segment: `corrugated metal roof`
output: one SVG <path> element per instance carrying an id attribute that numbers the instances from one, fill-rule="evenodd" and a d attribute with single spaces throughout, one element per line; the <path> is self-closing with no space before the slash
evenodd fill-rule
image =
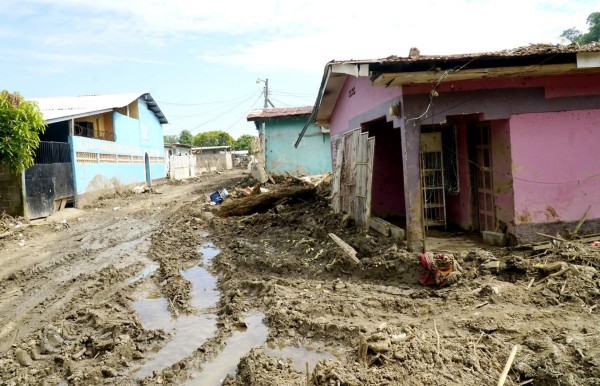
<path id="1" fill-rule="evenodd" d="M 168 123 L 167 119 L 152 97 L 149 93 L 129 93 L 127 94 L 90 95 L 63 97 L 37 98 L 27 98 L 30 100 L 37 102 L 44 119 L 48 123 L 57 122 L 67 120 L 72 118 L 111 111 L 116 108 L 121 108 L 126 106 L 141 97 L 146 101 L 148 107 L 155 115 L 162 124 Z"/>
<path id="2" fill-rule="evenodd" d="M 314 106 L 301 106 L 299 107 L 271 108 L 259 109 L 253 110 L 248 114 L 247 119 L 249 121 L 264 119 L 286 117 L 294 116 L 311 115 Z"/>

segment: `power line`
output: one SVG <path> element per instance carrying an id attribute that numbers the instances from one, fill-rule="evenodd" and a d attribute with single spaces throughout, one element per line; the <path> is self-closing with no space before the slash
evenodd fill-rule
<path id="1" fill-rule="evenodd" d="M 191 131 L 195 130 L 202 126 L 215 120 L 230 112 L 229 108 L 228 110 L 214 117 L 199 124 L 191 129 L 189 130 Z M 262 91 L 258 96 L 257 101 L 262 95 Z M 250 97 L 245 100 L 251 99 L 251 97 Z M 255 101 L 253 104 L 256 103 Z"/>
<path id="2" fill-rule="evenodd" d="M 231 130 L 241 119 L 245 118 L 258 101 L 262 95 L 262 92 L 258 97 L 250 106 L 242 116 L 236 120 L 233 124 L 229 126 L 227 130 Z"/>
<path id="3" fill-rule="evenodd" d="M 197 113 L 181 116 L 175 115 L 176 119 L 170 119 L 173 121 L 177 121 L 193 117 L 204 115 L 223 110 L 229 110 L 236 107 L 249 100 L 253 97 L 257 95 L 262 95 L 262 92 L 259 91 L 254 93 L 247 97 L 242 100 L 222 106 L 209 110 L 205 110 Z"/>
<path id="4" fill-rule="evenodd" d="M 200 106 L 214 104 L 222 103 L 226 103 L 235 101 L 256 95 L 255 92 L 251 92 L 253 93 L 246 94 L 230 99 L 216 101 L 202 102 L 187 103 L 183 102 L 175 102 L 157 101 L 157 103 L 165 105 L 188 106 Z"/>

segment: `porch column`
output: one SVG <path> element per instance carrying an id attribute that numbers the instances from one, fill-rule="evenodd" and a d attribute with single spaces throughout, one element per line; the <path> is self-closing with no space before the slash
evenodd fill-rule
<path id="1" fill-rule="evenodd" d="M 403 172 L 405 192 L 406 220 L 406 232 L 407 246 L 410 251 L 417 252 L 425 252 L 425 236 L 423 222 L 420 177 L 420 127 L 419 122 L 402 120 L 400 127 L 403 163 Z"/>

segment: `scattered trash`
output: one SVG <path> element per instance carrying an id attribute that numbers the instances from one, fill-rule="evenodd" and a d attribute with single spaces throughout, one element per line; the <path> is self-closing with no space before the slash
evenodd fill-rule
<path id="1" fill-rule="evenodd" d="M 113 211 L 115 211 L 115 212 L 120 210 L 120 207 L 115 207 L 114 206 Z"/>
<path id="2" fill-rule="evenodd" d="M 457 282 L 461 274 L 461 270 L 453 255 L 441 253 L 426 252 L 419 255 L 419 257 L 424 273 L 418 280 L 421 284 L 436 284 L 440 287 L 453 284 Z"/>
<path id="3" fill-rule="evenodd" d="M 147 186 L 145 185 L 141 185 L 133 188 L 133 192 L 136 194 L 140 194 L 143 193 L 151 191 L 149 190 L 151 189 Z"/>
<path id="4" fill-rule="evenodd" d="M 218 190 L 211 194 L 210 197 L 211 202 L 218 204 L 222 203 L 229 194 L 227 190 L 224 188 L 219 190 Z"/>
<path id="5" fill-rule="evenodd" d="M 589 244 L 593 247 L 600 247 L 600 241 L 595 240 L 597 241 L 593 241 Z"/>

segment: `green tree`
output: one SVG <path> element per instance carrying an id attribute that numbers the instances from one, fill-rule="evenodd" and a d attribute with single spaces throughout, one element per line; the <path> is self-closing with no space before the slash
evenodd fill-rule
<path id="1" fill-rule="evenodd" d="M 179 143 L 184 144 L 192 145 L 193 140 L 194 136 L 192 134 L 189 130 L 182 130 L 179 136 Z"/>
<path id="2" fill-rule="evenodd" d="M 248 150 L 249 154 L 252 154 L 252 144 L 256 137 L 248 134 L 243 134 L 245 135 L 240 136 L 235 142 L 234 146 L 235 150 Z"/>
<path id="3" fill-rule="evenodd" d="M 200 133 L 194 136 L 193 143 L 194 146 L 202 147 L 219 146 L 233 146 L 234 142 L 235 142 L 231 135 L 223 131 L 210 131 L 206 132 Z"/>
<path id="4" fill-rule="evenodd" d="M 24 100 L 22 96 L 16 92 L 12 93 L 4 90 L 0 94 L 0 163 L 6 166 L 12 172 L 16 174 L 23 172 L 24 170 L 33 165 L 35 152 L 40 142 L 39 135 L 45 131 L 46 125 L 42 115 L 36 103 Z"/>
<path id="5" fill-rule="evenodd" d="M 588 32 L 583 33 L 574 27 L 563 31 L 561 37 L 565 38 L 571 41 L 571 42 L 581 44 L 581 45 L 590 43 L 600 41 L 600 12 L 594 12 L 588 16 L 587 21 L 588 28 Z"/>
<path id="6" fill-rule="evenodd" d="M 163 135 L 164 143 L 166 144 L 170 144 L 177 143 L 179 140 L 179 136 L 175 135 L 165 135 L 164 137 Z"/>

